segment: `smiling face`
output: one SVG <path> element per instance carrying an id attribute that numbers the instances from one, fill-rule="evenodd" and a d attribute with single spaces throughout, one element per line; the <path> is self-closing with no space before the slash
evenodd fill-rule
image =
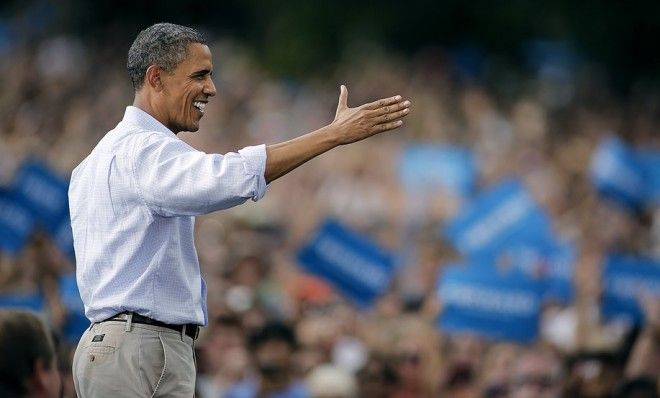
<path id="1" fill-rule="evenodd" d="M 175 133 L 182 131 L 189 131 L 193 132 L 199 130 L 199 123 L 209 98 L 217 93 L 211 77 L 213 68 L 210 49 L 206 45 L 198 43 L 190 43 L 187 48 L 187 56 L 171 73 L 165 72 L 160 74 L 163 89 L 159 99 L 163 124 Z"/>

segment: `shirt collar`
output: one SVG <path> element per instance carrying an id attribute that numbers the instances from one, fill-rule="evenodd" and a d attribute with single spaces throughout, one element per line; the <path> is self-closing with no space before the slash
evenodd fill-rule
<path id="1" fill-rule="evenodd" d="M 122 121 L 151 131 L 161 132 L 176 137 L 174 133 L 151 115 L 139 108 L 134 106 L 127 106 L 124 116 Z"/>

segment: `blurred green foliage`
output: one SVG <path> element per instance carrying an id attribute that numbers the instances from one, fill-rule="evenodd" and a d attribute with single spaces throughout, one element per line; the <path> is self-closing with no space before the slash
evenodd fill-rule
<path id="1" fill-rule="evenodd" d="M 484 0 L 404 1 L 384 0 L 375 2 L 350 0 L 319 1 L 231 0 L 209 2 L 157 0 L 51 0 L 27 1 L 9 0 L 0 5 L 0 12 L 6 19 L 19 18 L 31 5 L 49 3 L 54 10 L 52 30 L 73 32 L 90 37 L 112 37 L 117 45 L 128 43 L 140 29 L 154 22 L 166 21 L 202 27 L 212 33 L 232 36 L 247 43 L 257 57 L 269 70 L 281 75 L 297 75 L 330 70 L 349 48 L 360 42 L 372 42 L 403 54 L 412 54 L 428 46 L 450 47 L 457 45 L 468 44 L 519 62 L 521 55 L 521 43 L 530 38 L 566 40 L 592 61 L 605 66 L 617 85 L 623 86 L 640 77 L 656 80 L 660 75 L 660 1 L 570 0 Z"/>

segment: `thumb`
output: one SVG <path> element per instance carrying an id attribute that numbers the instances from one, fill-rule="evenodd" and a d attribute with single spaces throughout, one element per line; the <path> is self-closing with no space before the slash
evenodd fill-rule
<path id="1" fill-rule="evenodd" d="M 341 85 L 340 88 L 340 94 L 338 104 L 337 111 L 343 110 L 348 108 L 347 103 L 347 98 L 348 94 L 347 89 L 345 85 Z"/>

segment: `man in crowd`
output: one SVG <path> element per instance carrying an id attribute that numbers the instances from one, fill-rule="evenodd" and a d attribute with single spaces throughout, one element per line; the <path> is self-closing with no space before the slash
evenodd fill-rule
<path id="1" fill-rule="evenodd" d="M 329 125 L 286 142 L 248 147 L 225 155 L 203 153 L 192 148 L 175 136 L 182 131 L 197 131 L 208 101 L 217 93 L 211 77 L 213 71 L 212 56 L 204 38 L 194 29 L 162 22 L 141 31 L 129 49 L 127 67 L 135 92 L 133 105 L 127 107 L 123 120 L 105 136 L 72 173 L 69 192 L 71 219 L 76 256 L 77 280 L 87 317 L 94 323 L 81 338 L 74 357 L 73 371 L 76 390 L 80 397 L 190 397 L 194 394 L 195 372 L 193 346 L 199 327 L 207 324 L 206 285 L 202 277 L 193 240 L 194 217 L 264 197 L 267 184 L 326 151 L 399 127 L 411 104 L 398 95 L 353 108 L 347 106 L 347 88 L 342 86 L 334 120 Z"/>
<path id="2" fill-rule="evenodd" d="M 248 347 L 252 355 L 256 373 L 230 388 L 226 395 L 227 398 L 308 398 L 310 394 L 302 382 L 295 379 L 293 358 L 297 345 L 297 341 L 293 329 L 284 323 L 274 321 L 265 325 L 249 336 Z"/>
<path id="3" fill-rule="evenodd" d="M 205 398 L 210 397 L 214 398 L 224 396 L 227 389 L 235 382 L 243 377 L 249 361 L 247 350 L 245 346 L 244 336 L 245 330 L 239 317 L 231 315 L 221 315 L 214 322 L 210 322 L 205 339 L 205 343 L 202 347 L 197 358 L 197 368 L 198 374 L 196 388 L 199 396 Z"/>
<path id="4" fill-rule="evenodd" d="M 36 315 L 30 312 L 10 309 L 0 309 L 0 397 L 7 398 L 52 398 L 59 397 L 61 393 L 61 381 L 56 359 L 54 344 L 50 332 L 42 320 Z"/>

